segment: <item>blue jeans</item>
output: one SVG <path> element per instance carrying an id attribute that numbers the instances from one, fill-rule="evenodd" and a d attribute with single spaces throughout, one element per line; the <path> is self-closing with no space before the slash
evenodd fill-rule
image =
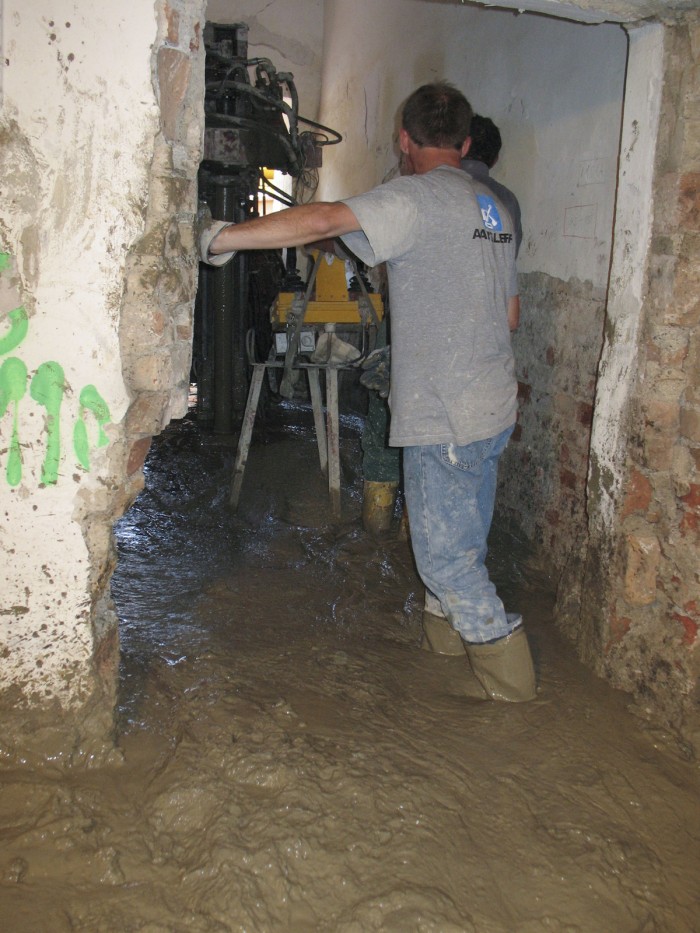
<path id="1" fill-rule="evenodd" d="M 460 447 L 451 444 L 405 447 L 403 453 L 405 494 L 413 549 L 418 571 L 427 588 L 439 599 L 444 615 L 467 643 L 485 643 L 505 637 L 522 623 L 520 615 L 507 614 L 486 569 L 487 540 L 493 515 L 499 458 L 506 446 L 513 430 L 512 426 L 497 436 Z"/>

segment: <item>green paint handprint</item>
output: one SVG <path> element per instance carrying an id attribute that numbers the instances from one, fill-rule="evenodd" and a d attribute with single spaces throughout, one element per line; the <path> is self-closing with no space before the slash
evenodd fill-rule
<path id="1" fill-rule="evenodd" d="M 9 331 L 0 340 L 0 355 L 4 355 L 15 349 L 25 338 L 28 330 L 28 316 L 24 307 L 19 307 L 9 312 L 8 317 L 10 324 Z"/>
<path id="2" fill-rule="evenodd" d="M 10 486 L 17 486 L 21 480 L 22 472 L 22 462 L 19 442 L 18 423 L 19 403 L 26 393 L 27 375 L 27 368 L 21 360 L 13 357 L 6 360 L 0 368 L 0 418 L 4 415 L 10 404 L 14 403 L 11 440 L 9 447 L 6 474 L 7 480 Z"/>
<path id="3" fill-rule="evenodd" d="M 79 417 L 75 425 L 73 436 L 74 449 L 79 462 L 86 470 L 90 470 L 88 434 L 85 419 L 85 413 L 88 409 L 95 415 L 99 428 L 97 443 L 98 448 L 107 445 L 109 441 L 103 426 L 111 420 L 110 412 L 106 403 L 93 384 L 89 385 L 80 392 L 80 403 L 81 407 Z"/>
<path id="4" fill-rule="evenodd" d="M 49 361 L 40 365 L 31 382 L 30 391 L 31 397 L 46 408 L 47 414 L 46 420 L 47 440 L 46 453 L 42 469 L 42 482 L 47 485 L 56 483 L 58 478 L 58 470 L 60 455 L 60 423 L 59 416 L 64 390 L 64 371 L 58 362 Z"/>

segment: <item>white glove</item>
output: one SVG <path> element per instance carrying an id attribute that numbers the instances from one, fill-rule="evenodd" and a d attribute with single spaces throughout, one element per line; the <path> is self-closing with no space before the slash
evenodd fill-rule
<path id="1" fill-rule="evenodd" d="M 233 222 L 213 220 L 208 205 L 201 201 L 195 222 L 195 234 L 199 245 L 200 259 L 207 264 L 213 266 L 222 266 L 232 259 L 236 252 L 236 250 L 218 255 L 210 255 L 209 248 L 212 241 L 225 227 L 234 226 Z"/>

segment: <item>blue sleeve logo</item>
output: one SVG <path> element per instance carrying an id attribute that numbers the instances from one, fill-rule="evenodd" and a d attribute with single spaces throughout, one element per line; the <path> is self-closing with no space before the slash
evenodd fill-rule
<path id="1" fill-rule="evenodd" d="M 503 230 L 503 226 L 495 201 L 489 195 L 478 194 L 477 197 L 482 216 L 483 224 L 486 230 L 491 231 L 499 232 Z"/>

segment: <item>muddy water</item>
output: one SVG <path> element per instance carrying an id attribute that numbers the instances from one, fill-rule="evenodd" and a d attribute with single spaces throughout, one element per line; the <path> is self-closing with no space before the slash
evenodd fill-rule
<path id="1" fill-rule="evenodd" d="M 406 542 L 395 533 L 379 544 L 361 532 L 357 424 L 349 419 L 343 428 L 344 519 L 330 523 L 307 413 L 288 407 L 252 448 L 239 516 L 232 517 L 224 507 L 233 451 L 203 440 L 189 422 L 165 433 L 148 462 L 148 487 L 117 530 L 121 558 L 113 589 L 122 622 L 123 664 L 118 743 L 122 763 L 74 772 L 15 770 L 0 774 L 0 929 L 10 931 L 83 931 L 345 933 L 421 931 L 495 933 L 638 933 L 700 930 L 697 878 L 700 865 L 697 767 L 681 757 L 672 741 L 629 712 L 626 697 L 609 690 L 578 664 L 552 628 L 546 582 L 525 571 L 511 540 L 496 541 L 491 564 L 509 605 L 526 615 L 541 686 L 537 701 L 518 707 L 472 700 L 469 676 L 461 659 L 435 657 L 417 649 L 422 596 Z"/>

